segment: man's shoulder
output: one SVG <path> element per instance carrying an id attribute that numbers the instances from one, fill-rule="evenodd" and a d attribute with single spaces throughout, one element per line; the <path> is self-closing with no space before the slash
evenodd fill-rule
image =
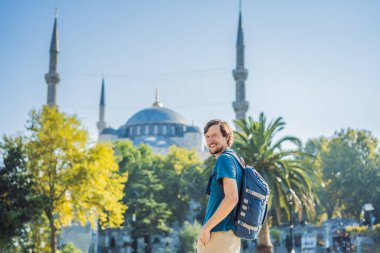
<path id="1" fill-rule="evenodd" d="M 234 164 L 235 161 L 234 160 L 238 159 L 238 157 L 235 151 L 231 149 L 227 149 L 217 158 L 217 162 L 229 163 Z"/>
<path id="2" fill-rule="evenodd" d="M 230 157 L 236 155 L 236 153 L 233 149 L 229 148 L 228 148 L 224 150 L 218 158 L 218 159 L 222 157 Z"/>
<path id="3" fill-rule="evenodd" d="M 223 164 L 228 163 L 232 164 L 232 158 L 231 154 L 225 152 L 221 154 L 217 159 L 217 164 Z"/>
<path id="4" fill-rule="evenodd" d="M 217 171 L 235 171 L 237 165 L 234 158 L 233 153 L 230 152 L 230 150 L 228 150 L 229 152 L 224 151 L 217 159 L 216 163 L 216 167 L 215 165 Z"/>

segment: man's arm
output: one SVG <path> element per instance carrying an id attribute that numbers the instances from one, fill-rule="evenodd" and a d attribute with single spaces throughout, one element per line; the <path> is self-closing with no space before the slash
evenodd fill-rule
<path id="1" fill-rule="evenodd" d="M 239 199 L 236 180 L 231 178 L 227 178 L 223 177 L 223 188 L 225 197 L 223 199 L 221 203 L 215 212 L 210 218 L 207 222 L 202 228 L 199 237 L 199 239 L 202 243 L 207 244 L 210 238 L 210 233 L 211 229 L 215 227 L 218 224 L 231 212 L 238 202 Z"/>

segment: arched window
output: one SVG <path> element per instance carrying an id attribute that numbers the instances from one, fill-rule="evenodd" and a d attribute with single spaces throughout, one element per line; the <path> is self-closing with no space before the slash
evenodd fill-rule
<path id="1" fill-rule="evenodd" d="M 166 135 L 167 133 L 167 126 L 165 125 L 162 126 L 162 131 L 163 135 Z"/>
<path id="2" fill-rule="evenodd" d="M 174 137 L 175 133 L 175 126 L 173 126 L 175 125 L 171 126 L 171 135 L 173 135 Z"/>
<path id="3" fill-rule="evenodd" d="M 140 135 L 140 126 L 137 126 L 136 131 L 136 135 Z"/>
<path id="4" fill-rule="evenodd" d="M 145 134 L 148 135 L 149 133 L 149 125 L 145 125 Z"/>
<path id="5" fill-rule="evenodd" d="M 158 133 L 158 125 L 155 124 L 154 127 L 153 131 L 154 135 L 157 135 Z"/>

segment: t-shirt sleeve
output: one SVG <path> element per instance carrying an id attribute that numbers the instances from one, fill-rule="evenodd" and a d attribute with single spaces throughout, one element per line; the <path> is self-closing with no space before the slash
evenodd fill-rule
<path id="1" fill-rule="evenodd" d="M 222 154 L 217 160 L 217 167 L 216 174 L 216 178 L 219 183 L 222 183 L 223 180 L 221 179 L 226 178 L 231 178 L 236 180 L 236 169 L 235 165 L 233 161 L 233 158 L 228 156 L 229 155 Z"/>

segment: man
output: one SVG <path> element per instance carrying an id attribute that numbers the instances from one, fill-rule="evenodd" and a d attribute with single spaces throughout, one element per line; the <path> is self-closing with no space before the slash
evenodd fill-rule
<path id="1" fill-rule="evenodd" d="M 233 143 L 233 131 L 227 122 L 220 120 L 211 120 L 206 125 L 204 129 L 204 133 L 207 145 L 211 154 L 215 156 L 216 160 L 216 164 L 212 171 L 207 189 L 209 196 L 206 213 L 203 226 L 200 232 L 197 243 L 197 253 L 240 253 L 240 239 L 234 235 L 235 228 L 234 219 L 236 212 L 236 208 L 239 198 L 239 191 L 242 179 L 242 170 L 239 164 L 231 155 L 233 152 L 230 148 Z"/>

